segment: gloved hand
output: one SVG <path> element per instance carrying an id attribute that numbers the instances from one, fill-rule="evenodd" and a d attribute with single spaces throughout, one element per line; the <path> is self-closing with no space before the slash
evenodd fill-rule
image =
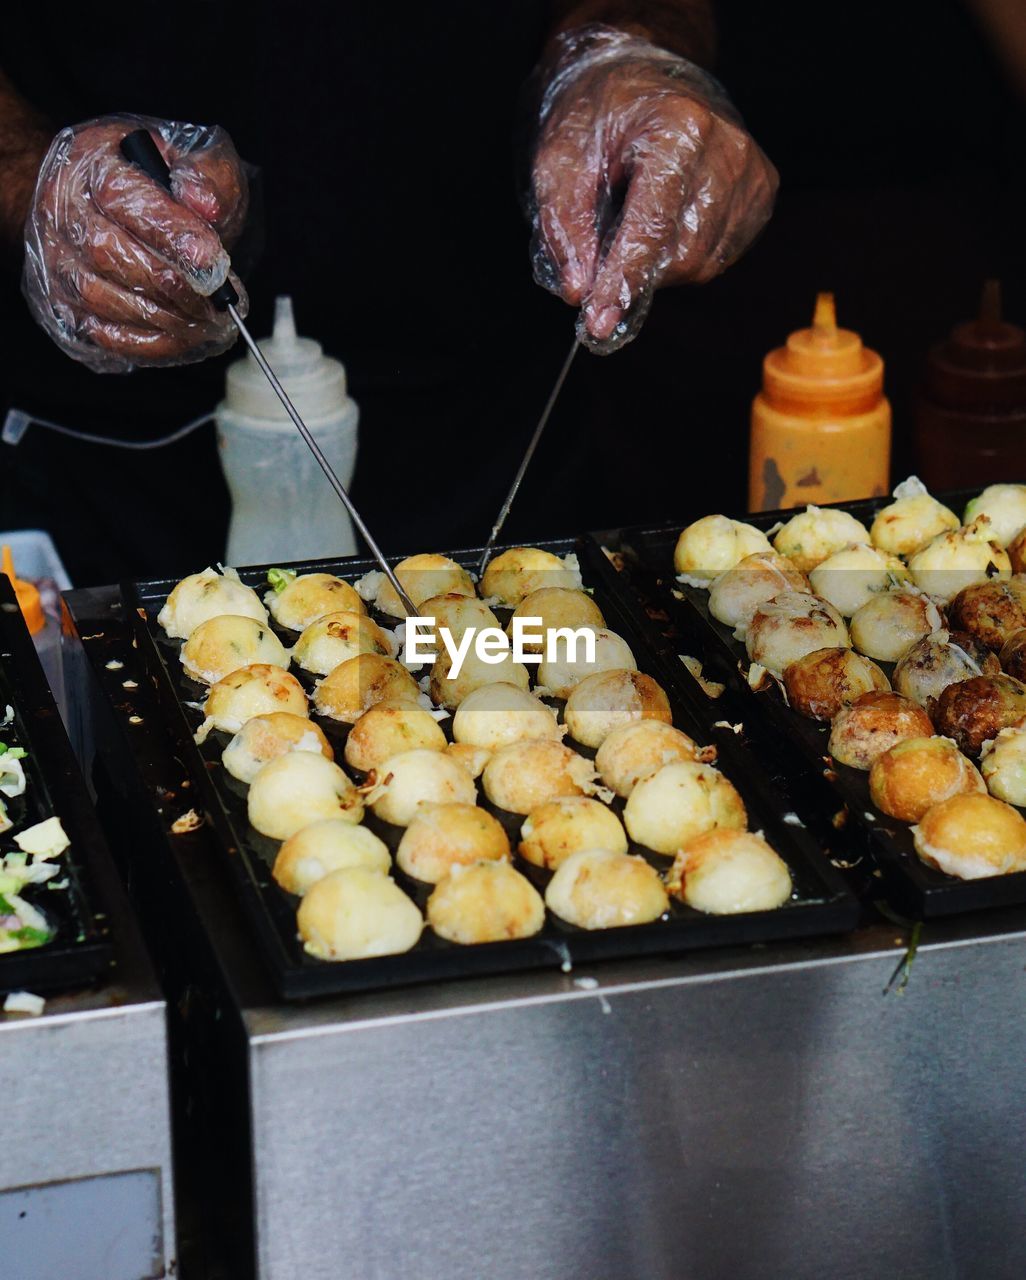
<path id="1" fill-rule="evenodd" d="M 711 280 L 743 253 L 770 216 L 778 183 L 777 172 L 749 135 L 718 82 L 691 62 L 616 29 L 590 24 L 557 37 L 538 110 L 530 209 L 535 280 L 580 310 L 578 336 L 593 351 L 608 354 L 636 336 L 658 285 Z"/>
<path id="2" fill-rule="evenodd" d="M 134 368 L 192 363 L 228 349 L 238 336 L 233 323 L 206 299 L 230 276 L 240 296 L 240 313 L 245 314 L 249 304 L 240 282 L 231 272 L 227 249 L 241 229 L 247 212 L 247 180 L 237 153 L 225 130 L 126 115 L 111 116 L 63 129 L 54 140 L 41 166 L 26 226 L 23 290 L 34 317 L 64 352 L 98 372 L 127 372 Z M 123 157 L 118 146 L 127 132 L 148 127 L 170 168 L 173 196 Z"/>

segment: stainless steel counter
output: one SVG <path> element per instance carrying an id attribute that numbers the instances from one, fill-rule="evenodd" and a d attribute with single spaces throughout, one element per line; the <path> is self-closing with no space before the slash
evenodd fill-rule
<path id="1" fill-rule="evenodd" d="M 927 925 L 905 989 L 885 990 L 910 940 L 902 927 L 878 921 L 845 938 L 716 951 L 560 973 L 471 981 L 286 1007 L 274 999 L 249 942 L 245 922 L 200 832 L 170 841 L 166 831 L 174 807 L 152 773 L 163 735 L 144 688 L 126 698 L 122 680 L 140 678 L 111 593 L 88 592 L 69 599 L 103 694 L 93 739 L 99 771 L 124 802 L 122 856 L 167 973 L 208 1005 L 202 1033 L 185 1024 L 188 1067 L 209 1090 L 209 1165 L 224 1161 L 223 1189 L 245 1190 L 255 1259 L 222 1256 L 219 1275 L 256 1273 L 265 1280 L 680 1280 L 687 1278 L 1000 1280 L 1024 1274 L 1019 1221 L 1026 1188 L 1023 1130 L 1026 1113 L 1026 914 L 1016 910 Z M 155 800 L 148 814 L 118 788 L 130 755 Z M 232 1146 L 215 1127 L 236 1106 L 248 1117 Z M 214 1053 L 208 1031 L 223 1028 Z"/>

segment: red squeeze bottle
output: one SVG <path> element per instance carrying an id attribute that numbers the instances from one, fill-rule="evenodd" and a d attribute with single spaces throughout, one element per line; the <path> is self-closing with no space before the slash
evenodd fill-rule
<path id="1" fill-rule="evenodd" d="M 1026 331 L 1002 319 L 1000 282 L 988 279 L 983 288 L 978 318 L 955 326 L 948 337 L 930 350 L 915 404 L 917 472 L 931 489 L 938 490 L 986 485 L 998 481 L 1026 479 Z"/>

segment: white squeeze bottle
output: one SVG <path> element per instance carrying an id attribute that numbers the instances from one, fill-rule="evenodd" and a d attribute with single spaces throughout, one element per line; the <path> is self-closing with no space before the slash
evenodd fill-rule
<path id="1" fill-rule="evenodd" d="M 4 545 L 0 551 L 0 569 L 9 579 L 52 693 L 63 718 L 67 720 L 60 623 L 44 611 L 39 591 L 35 583 L 17 578 L 10 546 Z M 4 711 L 0 707 L 0 717 Z"/>
<path id="2" fill-rule="evenodd" d="M 350 517 L 251 354 L 228 367 L 225 398 L 216 411 L 221 464 L 233 500 L 225 561 L 234 566 L 343 556 L 355 553 L 358 547 Z M 261 350 L 343 484 L 348 488 L 356 463 L 358 406 L 347 394 L 346 372 L 341 362 L 325 355 L 319 342 L 297 336 L 290 296 L 277 297 L 273 336 L 260 342 Z"/>

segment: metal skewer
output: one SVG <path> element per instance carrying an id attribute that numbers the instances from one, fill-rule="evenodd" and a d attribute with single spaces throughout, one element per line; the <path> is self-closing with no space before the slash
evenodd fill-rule
<path id="1" fill-rule="evenodd" d="M 418 611 L 405 591 L 353 503 L 350 497 L 252 336 L 237 310 L 239 295 L 228 280 L 211 295 L 210 301 L 219 309 L 227 311 L 258 365 L 366 542 L 409 615 L 419 616 Z M 126 159 L 140 167 L 166 190 L 171 191 L 170 172 L 149 131 L 141 128 L 129 134 L 122 140 L 121 150 Z"/>
<path id="2" fill-rule="evenodd" d="M 574 341 L 557 377 L 514 479 L 510 490 L 500 510 L 485 547 L 478 568 L 479 577 L 484 573 L 492 550 L 496 542 L 520 487 L 523 479 L 580 345 L 575 333 Z"/>

